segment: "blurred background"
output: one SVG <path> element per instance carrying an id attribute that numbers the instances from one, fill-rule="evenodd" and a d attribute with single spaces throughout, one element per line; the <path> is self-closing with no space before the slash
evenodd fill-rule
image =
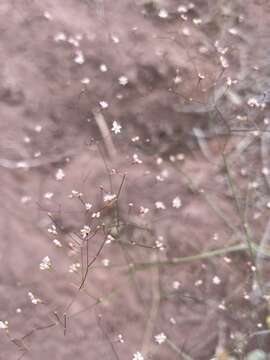
<path id="1" fill-rule="evenodd" d="M 1 214 L 0 219 L 0 359 L 121 359 L 186 359 L 266 359 L 269 350 L 268 281 L 268 244 L 270 196 L 269 137 L 269 29 L 270 3 L 257 0 L 196 0 L 192 2 L 176 0 L 57 0 L 0 0 L 0 7 L 0 183 Z"/>

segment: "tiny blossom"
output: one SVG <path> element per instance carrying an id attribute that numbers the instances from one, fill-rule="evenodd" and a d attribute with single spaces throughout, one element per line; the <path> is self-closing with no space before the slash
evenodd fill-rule
<path id="1" fill-rule="evenodd" d="M 123 335 L 122 334 L 118 334 L 117 337 L 117 341 L 120 343 L 124 343 Z"/>
<path id="2" fill-rule="evenodd" d="M 53 223 L 49 229 L 48 227 L 48 232 L 52 234 L 57 235 L 57 230 L 55 225 Z"/>
<path id="3" fill-rule="evenodd" d="M 67 270 L 71 273 L 78 272 L 78 270 L 80 267 L 81 266 L 80 263 L 74 263 L 69 266 L 69 270 Z"/>
<path id="4" fill-rule="evenodd" d="M 213 283 L 213 284 L 218 285 L 221 283 L 221 280 L 218 276 L 214 276 L 213 281 L 212 279 Z"/>
<path id="5" fill-rule="evenodd" d="M 163 202 L 159 201 L 158 201 L 156 202 L 155 203 L 155 207 L 158 209 L 165 210 L 166 208 L 166 207 Z"/>
<path id="6" fill-rule="evenodd" d="M 159 157 L 159 159 L 158 157 L 156 161 L 157 165 L 158 165 L 162 164 L 163 160 L 163 159 Z"/>
<path id="7" fill-rule="evenodd" d="M 73 198 L 76 197 L 78 198 L 84 195 L 82 193 L 77 191 L 78 190 L 72 190 L 70 196 L 69 194 L 69 198 Z"/>
<path id="8" fill-rule="evenodd" d="M 94 218 L 100 218 L 101 214 L 100 212 L 94 212 L 91 217 Z"/>
<path id="9" fill-rule="evenodd" d="M 92 207 L 92 204 L 90 203 L 85 203 L 85 208 L 88 212 Z"/>
<path id="10" fill-rule="evenodd" d="M 106 101 L 100 101 L 99 103 L 101 107 L 101 108 L 105 109 L 108 108 L 109 105 L 108 104 Z"/>
<path id="11" fill-rule="evenodd" d="M 39 266 L 40 268 L 40 270 L 48 270 L 52 268 L 52 264 L 50 258 L 47 256 L 43 258 Z"/>
<path id="12" fill-rule="evenodd" d="M 34 157 L 37 158 L 41 156 L 41 152 L 39 151 L 34 153 Z"/>
<path id="13" fill-rule="evenodd" d="M 117 121 L 113 121 L 113 125 L 111 129 L 112 132 L 114 132 L 114 134 L 117 134 L 121 132 L 122 127 Z"/>
<path id="14" fill-rule="evenodd" d="M 90 82 L 90 79 L 88 77 L 84 77 L 86 78 L 81 79 L 81 83 L 86 85 L 87 84 L 91 83 Z"/>
<path id="15" fill-rule="evenodd" d="M 28 292 L 28 296 L 29 296 L 32 303 L 36 305 L 36 304 L 41 303 L 42 303 L 41 299 L 40 299 L 36 297 L 35 296 L 32 292 Z"/>
<path id="16" fill-rule="evenodd" d="M 155 246 L 158 250 L 163 251 L 164 251 L 165 248 L 163 242 L 159 240 L 156 240 L 155 242 Z"/>
<path id="17" fill-rule="evenodd" d="M 182 82 L 182 77 L 178 75 L 176 77 L 175 76 L 173 80 L 175 84 L 178 84 Z"/>
<path id="18" fill-rule="evenodd" d="M 221 66 L 224 68 L 228 68 L 229 66 L 228 60 L 223 56 L 220 56 L 219 60 L 220 59 Z"/>
<path id="19" fill-rule="evenodd" d="M 193 18 L 193 20 L 192 20 L 195 25 L 200 25 L 202 23 L 202 19 L 200 18 Z"/>
<path id="20" fill-rule="evenodd" d="M 179 281 L 173 281 L 173 284 L 172 285 L 174 290 L 178 290 L 180 288 L 181 284 Z"/>
<path id="21" fill-rule="evenodd" d="M 136 136 L 131 139 L 133 143 L 134 142 L 139 141 L 140 137 L 138 136 Z"/>
<path id="22" fill-rule="evenodd" d="M 182 30 L 183 35 L 188 36 L 190 36 L 190 29 L 186 27 L 185 26 Z"/>
<path id="23" fill-rule="evenodd" d="M 139 158 L 138 156 L 135 152 L 135 155 L 134 153 L 132 157 L 133 159 L 132 163 L 135 164 L 141 164 L 144 162 L 140 159 Z"/>
<path id="24" fill-rule="evenodd" d="M 140 214 L 144 215 L 148 213 L 149 212 L 149 208 L 146 208 L 142 206 L 141 205 L 139 210 Z"/>
<path id="25" fill-rule="evenodd" d="M 113 35 L 111 35 L 111 38 L 113 42 L 117 44 L 118 43 L 120 42 L 119 38 L 117 36 Z"/>
<path id="26" fill-rule="evenodd" d="M 182 206 L 182 202 L 179 196 L 178 196 L 174 198 L 172 202 L 172 207 L 176 208 L 180 208 Z"/>
<path id="27" fill-rule="evenodd" d="M 107 267 L 108 265 L 109 267 L 110 261 L 110 260 L 106 258 L 107 259 L 103 259 L 102 262 L 103 266 Z"/>
<path id="28" fill-rule="evenodd" d="M 194 284 L 195 286 L 199 286 L 203 284 L 203 282 L 200 278 L 200 280 L 197 280 Z"/>
<path id="29" fill-rule="evenodd" d="M 44 198 L 47 199 L 51 199 L 53 197 L 54 193 L 50 192 L 48 192 L 44 194 Z"/>
<path id="30" fill-rule="evenodd" d="M 133 354 L 133 356 L 132 360 L 144 360 L 144 359 L 143 355 L 139 352 L 137 352 Z"/>
<path id="31" fill-rule="evenodd" d="M 161 344 L 165 342 L 167 338 L 167 337 L 162 331 L 162 333 L 155 335 L 155 341 L 159 344 Z"/>
<path id="32" fill-rule="evenodd" d="M 60 168 L 59 168 L 56 173 L 55 175 L 56 179 L 56 180 L 60 181 L 61 180 L 65 177 L 64 171 Z"/>
<path id="33" fill-rule="evenodd" d="M 175 325 L 176 323 L 176 321 L 172 316 L 169 320 L 172 325 Z"/>
<path id="34" fill-rule="evenodd" d="M 44 17 L 48 20 L 52 20 L 52 15 L 47 11 L 46 10 L 43 14 Z"/>
<path id="35" fill-rule="evenodd" d="M 25 137 L 24 138 L 24 142 L 26 143 L 30 143 L 31 142 L 31 138 L 27 136 Z"/>
<path id="36" fill-rule="evenodd" d="M 180 153 L 176 155 L 177 160 L 182 161 L 185 159 L 185 155 L 181 153 Z"/>
<path id="37" fill-rule="evenodd" d="M 24 204 L 25 204 L 31 201 L 32 198 L 29 196 L 23 196 L 21 199 L 21 203 Z"/>
<path id="38" fill-rule="evenodd" d="M 158 14 L 159 17 L 162 18 L 168 18 L 168 14 L 169 15 L 167 10 L 165 9 L 160 9 L 159 13 Z"/>
<path id="39" fill-rule="evenodd" d="M 108 193 L 109 194 L 105 194 L 103 198 L 103 200 L 105 203 L 110 202 L 116 199 L 116 194 L 112 194 Z"/>
<path id="40" fill-rule="evenodd" d="M 178 12 L 181 13 L 187 13 L 188 11 L 187 7 L 183 5 L 180 5 L 177 9 Z"/>
<path id="41" fill-rule="evenodd" d="M 115 240 L 115 238 L 111 235 L 109 233 L 108 237 L 107 235 L 106 244 L 110 244 L 111 242 Z"/>
<path id="42" fill-rule="evenodd" d="M 83 239 L 84 239 L 88 236 L 91 231 L 91 229 L 88 225 L 84 225 L 84 226 L 80 231 L 81 234 Z"/>
<path id="43" fill-rule="evenodd" d="M 262 174 L 266 176 L 269 175 L 269 169 L 267 167 L 263 167 L 262 170 Z"/>
<path id="44" fill-rule="evenodd" d="M 125 76 L 120 76 L 118 79 L 119 84 L 123 86 L 127 85 L 128 83 L 128 78 Z"/>
<path id="45" fill-rule="evenodd" d="M 76 53 L 76 55 L 74 59 L 74 62 L 80 65 L 84 63 L 85 61 L 84 56 L 81 50 L 77 50 Z"/>
<path id="46" fill-rule="evenodd" d="M 63 247 L 62 246 L 61 242 L 57 239 L 54 239 L 53 242 L 55 246 L 61 248 L 59 247 Z"/>
<path id="47" fill-rule="evenodd" d="M 0 331 L 1 329 L 4 330 L 8 329 L 8 321 L 1 321 L 0 319 Z"/>
<path id="48" fill-rule="evenodd" d="M 54 41 L 56 42 L 65 41 L 67 40 L 67 37 L 65 33 L 61 32 L 57 33 L 54 37 Z"/>
<path id="49" fill-rule="evenodd" d="M 21 313 L 22 311 L 22 309 L 21 308 L 17 308 L 16 311 L 16 313 Z"/>
<path id="50" fill-rule="evenodd" d="M 100 67 L 100 71 L 103 72 L 107 72 L 108 69 L 106 65 L 105 64 L 101 64 Z"/>

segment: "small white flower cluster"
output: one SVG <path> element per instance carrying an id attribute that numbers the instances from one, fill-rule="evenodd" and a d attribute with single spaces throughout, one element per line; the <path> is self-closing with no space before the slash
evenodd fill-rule
<path id="1" fill-rule="evenodd" d="M 104 195 L 103 200 L 105 203 L 109 203 L 115 200 L 117 196 L 115 195 L 117 194 L 115 194 L 108 193 Z"/>
<path id="2" fill-rule="evenodd" d="M 87 202 L 86 204 L 85 202 L 85 207 L 86 211 L 88 211 L 92 208 L 92 204 Z"/>
<path id="3" fill-rule="evenodd" d="M 0 319 L 0 330 L 7 330 L 8 328 L 8 321 L 1 321 Z"/>
<path id="4" fill-rule="evenodd" d="M 155 205 L 156 209 L 165 210 L 166 208 L 166 207 L 163 202 L 159 201 L 158 201 L 154 203 L 156 204 Z"/>
<path id="5" fill-rule="evenodd" d="M 132 159 L 133 159 L 132 163 L 135 164 L 142 164 L 143 162 L 140 158 L 139 160 L 138 154 L 134 153 L 136 154 L 133 154 Z"/>
<path id="6" fill-rule="evenodd" d="M 126 86 L 128 83 L 128 78 L 125 76 L 120 76 L 118 79 L 119 84 L 123 86 Z"/>
<path id="7" fill-rule="evenodd" d="M 144 215 L 148 213 L 149 212 L 149 208 L 146 208 L 142 206 L 140 206 L 139 213 L 142 215 Z"/>
<path id="8" fill-rule="evenodd" d="M 48 270 L 52 268 L 52 263 L 49 257 L 50 256 L 47 256 L 43 258 L 39 266 L 40 270 Z"/>
<path id="9" fill-rule="evenodd" d="M 261 102 L 257 100 L 257 99 L 253 97 L 254 98 L 249 98 L 247 103 L 248 105 L 249 106 L 253 108 L 259 108 L 264 109 L 266 105 L 264 102 Z"/>
<path id="10" fill-rule="evenodd" d="M 80 231 L 81 234 L 83 239 L 84 239 L 90 234 L 91 230 L 91 229 L 88 225 L 84 225 L 84 226 Z"/>
<path id="11" fill-rule="evenodd" d="M 111 130 L 114 134 L 117 134 L 121 132 L 122 127 L 117 121 L 113 121 L 112 127 Z"/>
<path id="12" fill-rule="evenodd" d="M 53 244 L 57 247 L 61 248 L 62 246 L 61 242 L 57 239 L 54 239 L 53 242 Z"/>
<path id="13" fill-rule="evenodd" d="M 36 297 L 32 292 L 28 292 L 28 296 L 29 296 L 32 303 L 36 305 L 36 304 L 41 303 L 42 303 L 42 300 L 41 299 Z"/>
<path id="14" fill-rule="evenodd" d="M 177 208 L 177 209 L 181 207 L 182 206 L 182 202 L 179 196 L 178 196 L 174 198 L 172 202 L 172 207 Z"/>
<path id="15" fill-rule="evenodd" d="M 102 262 L 102 263 L 104 267 L 108 267 L 110 263 L 110 260 L 106 258 L 107 259 L 103 259 Z"/>
<path id="16" fill-rule="evenodd" d="M 78 271 L 81 265 L 80 263 L 74 263 L 69 266 L 69 270 L 67 270 L 71 273 L 79 272 Z"/>
<path id="17" fill-rule="evenodd" d="M 167 336 L 162 332 L 163 333 L 158 334 L 155 336 L 155 340 L 159 345 L 163 343 L 167 340 Z"/>
<path id="18" fill-rule="evenodd" d="M 55 225 L 53 223 L 49 229 L 48 227 L 48 231 L 50 234 L 57 235 L 57 230 Z"/>
<path id="19" fill-rule="evenodd" d="M 60 181 L 64 179 L 63 178 L 65 177 L 65 175 L 64 171 L 60 168 L 59 168 L 56 173 L 55 175 L 56 179 L 56 180 Z"/>
<path id="20" fill-rule="evenodd" d="M 47 192 L 44 194 L 44 198 L 49 200 L 53 197 L 54 193 L 52 192 Z"/>
<path id="21" fill-rule="evenodd" d="M 76 56 L 75 54 L 74 62 L 80 65 L 82 65 L 85 61 L 84 55 L 82 51 L 80 50 L 76 50 Z"/>
<path id="22" fill-rule="evenodd" d="M 100 105 L 102 109 L 104 109 L 108 108 L 109 104 L 105 101 L 103 100 L 99 102 Z"/>
<path id="23" fill-rule="evenodd" d="M 137 352 L 133 354 L 133 356 L 132 360 L 144 360 L 144 359 L 143 355 L 139 352 Z"/>
<path id="24" fill-rule="evenodd" d="M 83 196 L 83 193 L 79 192 L 76 190 L 72 190 L 70 195 L 67 197 L 72 198 L 79 198 Z"/>

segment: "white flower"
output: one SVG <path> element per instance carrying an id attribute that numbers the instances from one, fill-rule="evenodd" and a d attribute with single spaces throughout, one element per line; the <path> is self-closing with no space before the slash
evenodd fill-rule
<path id="1" fill-rule="evenodd" d="M 60 181 L 61 180 L 65 177 L 64 171 L 60 168 L 59 168 L 56 173 L 55 177 L 57 178 L 55 179 Z"/>
<path id="2" fill-rule="evenodd" d="M 133 154 L 132 159 L 133 157 L 133 164 L 137 164 L 135 163 L 139 164 L 142 164 L 143 161 L 140 159 L 139 158 L 137 154 L 135 154 L 137 153 Z"/>
<path id="3" fill-rule="evenodd" d="M 28 296 L 29 296 L 32 303 L 36 305 L 36 304 L 41 303 L 42 303 L 42 300 L 36 297 L 35 296 L 32 292 L 28 292 Z"/>
<path id="4" fill-rule="evenodd" d="M 119 84 L 123 86 L 127 85 L 128 83 L 128 78 L 125 76 L 120 76 L 118 79 Z"/>
<path id="5" fill-rule="evenodd" d="M 105 203 L 113 201 L 115 198 L 116 200 L 116 194 L 112 194 L 108 193 L 109 194 L 105 194 L 103 198 L 103 200 Z"/>
<path id="6" fill-rule="evenodd" d="M 172 202 L 172 206 L 175 208 L 180 208 L 182 206 L 182 202 L 179 196 L 178 196 L 174 198 Z"/>
<path id="7" fill-rule="evenodd" d="M 140 214 L 144 215 L 148 213 L 149 212 L 149 208 L 146 208 L 142 206 L 141 205 L 139 210 Z"/>
<path id="8" fill-rule="evenodd" d="M 217 276 L 215 276 L 212 281 L 213 281 L 213 284 L 218 285 L 221 283 L 221 279 Z"/>
<path id="9" fill-rule="evenodd" d="M 155 205 L 157 209 L 165 210 L 166 208 L 166 207 L 163 202 L 159 201 L 158 201 L 154 203 L 156 204 Z"/>
<path id="10" fill-rule="evenodd" d="M 168 11 L 165 9 L 160 9 L 159 13 L 158 14 L 159 17 L 162 18 L 168 18 Z"/>
<path id="11" fill-rule="evenodd" d="M 100 71 L 103 72 L 107 72 L 108 69 L 106 65 L 105 64 L 101 64 L 100 67 Z"/>
<path id="12" fill-rule="evenodd" d="M 108 108 L 109 105 L 108 104 L 106 101 L 100 101 L 99 103 L 102 108 L 104 109 Z"/>
<path id="13" fill-rule="evenodd" d="M 47 270 L 51 269 L 52 265 L 50 258 L 47 256 L 45 257 L 44 257 L 40 264 L 40 270 Z"/>
<path id="14" fill-rule="evenodd" d="M 6 330 L 7 328 L 8 330 L 8 321 L 0 321 L 0 329 Z"/>
<path id="15" fill-rule="evenodd" d="M 113 121 L 113 125 L 111 129 L 114 134 L 117 134 L 121 132 L 122 127 L 117 121 Z"/>
<path id="16" fill-rule="evenodd" d="M 44 198 L 47 199 L 51 199 L 53 197 L 54 193 L 50 192 L 48 192 L 44 194 Z"/>
<path id="17" fill-rule="evenodd" d="M 104 266 L 106 267 L 109 266 L 110 262 L 110 260 L 106 258 L 102 260 L 103 267 Z"/>
<path id="18" fill-rule="evenodd" d="M 161 333 L 156 335 L 155 337 L 155 341 L 159 344 L 161 344 L 165 342 L 167 338 L 167 337 L 163 332 Z"/>
<path id="19" fill-rule="evenodd" d="M 92 207 L 92 204 L 90 203 L 85 203 L 85 208 L 88 212 Z"/>
<path id="20" fill-rule="evenodd" d="M 88 225 L 84 225 L 84 226 L 80 231 L 81 234 L 83 239 L 84 239 L 88 236 L 91 231 L 91 229 Z"/>
<path id="21" fill-rule="evenodd" d="M 79 264 L 81 263 L 74 263 L 69 266 L 69 270 L 67 270 L 71 273 L 77 272 L 81 265 Z"/>
<path id="22" fill-rule="evenodd" d="M 61 248 L 59 247 L 63 247 L 62 246 L 61 242 L 57 239 L 54 239 L 53 242 L 55 246 Z"/>
<path id="23" fill-rule="evenodd" d="M 144 359 L 143 355 L 139 352 L 137 352 L 133 354 L 133 356 L 132 360 L 144 360 Z"/>
<path id="24" fill-rule="evenodd" d="M 74 62 L 80 65 L 84 63 L 85 61 L 84 56 L 81 50 L 77 50 L 76 53 L 76 55 L 74 59 Z"/>

